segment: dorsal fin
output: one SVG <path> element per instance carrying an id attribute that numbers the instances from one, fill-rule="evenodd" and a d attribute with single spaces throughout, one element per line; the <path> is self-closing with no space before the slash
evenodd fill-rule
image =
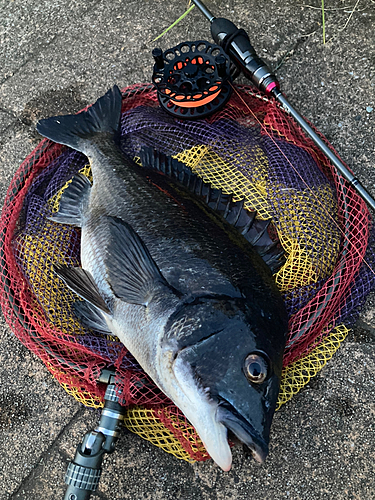
<path id="1" fill-rule="evenodd" d="M 268 234 L 268 228 L 270 224 L 270 220 L 260 220 L 256 218 L 256 212 L 251 212 L 244 207 L 244 200 L 234 201 L 232 194 L 228 194 L 219 189 L 214 188 L 208 183 L 194 173 L 183 163 L 150 147 L 143 146 L 140 152 L 140 159 L 143 166 L 157 171 L 167 176 L 180 182 L 183 186 L 202 200 L 211 208 L 223 217 L 243 235 L 248 240 L 270 268 L 273 273 L 277 271 L 284 263 L 283 257 L 284 253 L 278 241 L 273 241 Z"/>

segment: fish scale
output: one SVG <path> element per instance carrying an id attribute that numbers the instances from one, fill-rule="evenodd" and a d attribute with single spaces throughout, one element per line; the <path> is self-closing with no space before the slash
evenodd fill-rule
<path id="1" fill-rule="evenodd" d="M 213 213 L 206 217 L 207 207 L 197 199 L 192 198 L 169 178 L 147 169 L 142 170 L 133 163 L 126 162 L 114 148 L 100 141 L 90 146 L 90 154 L 94 184 L 90 198 L 89 213 L 98 203 L 98 198 L 104 197 L 109 200 L 104 212 L 121 218 L 133 227 L 145 243 L 161 271 L 174 287 L 180 287 L 194 292 L 203 290 L 220 293 L 222 288 L 231 288 L 231 294 L 237 294 L 242 287 L 241 282 L 248 283 L 248 269 L 255 266 L 263 269 L 261 287 L 267 279 L 271 290 L 277 289 L 268 269 L 262 262 L 256 252 L 239 237 L 238 233 L 228 224 L 224 231 L 220 227 L 223 221 L 212 223 L 212 218 L 219 218 Z M 175 261 L 176 257 L 185 262 L 187 268 L 178 267 L 178 279 L 174 268 L 169 271 L 170 263 Z M 104 169 L 98 168 L 100 158 L 103 152 L 111 167 Z M 93 233 L 95 230 L 96 218 L 91 217 Z M 259 288 L 254 282 L 252 288 L 253 292 Z M 86 260 L 84 251 L 81 259 Z M 87 230 L 91 232 L 90 222 Z M 86 242 L 82 249 L 88 248 Z M 245 251 L 246 258 L 241 257 Z M 117 175 L 113 176 L 114 168 Z"/>
<path id="2" fill-rule="evenodd" d="M 256 460 L 263 461 L 267 455 L 270 428 L 278 394 L 287 329 L 287 314 L 270 269 L 242 233 L 249 234 L 253 216 L 246 213 L 241 203 L 228 199 L 226 208 L 220 205 L 221 194 L 202 181 L 194 181 L 191 172 L 169 160 L 166 169 L 157 152 L 151 155 L 142 168 L 122 156 L 115 142 L 121 113 L 121 93 L 115 86 L 85 112 L 75 116 L 70 115 L 42 120 L 37 127 L 40 133 L 53 140 L 77 149 L 89 158 L 93 175 L 93 186 L 78 173 L 62 195 L 58 212 L 50 218 L 56 222 L 81 226 L 81 268 L 56 267 L 55 273 L 86 302 L 76 302 L 74 310 L 83 324 L 118 337 L 162 391 L 177 405 L 194 426 L 212 458 L 226 471 L 231 467 L 231 454 L 227 439 L 228 430 L 250 448 Z M 267 229 L 264 224 L 257 238 L 261 241 Z"/>

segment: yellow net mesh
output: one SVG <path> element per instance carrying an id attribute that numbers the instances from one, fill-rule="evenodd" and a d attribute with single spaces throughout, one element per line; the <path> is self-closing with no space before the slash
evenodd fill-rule
<path id="1" fill-rule="evenodd" d="M 314 349 L 306 356 L 286 367 L 283 371 L 277 406 L 277 410 L 303 388 L 324 366 L 337 350 L 347 335 L 349 331 L 345 325 L 339 325 L 333 329 L 329 335 Z M 156 410 L 136 406 L 128 409 L 124 421 L 125 426 L 132 432 L 178 458 L 192 463 L 196 460 L 191 457 L 191 452 L 184 449 L 176 437 L 162 422 Z M 193 451 L 199 451 L 203 456 L 207 456 L 203 445 L 197 436 L 192 426 L 186 421 L 181 420 L 170 414 L 169 409 L 166 408 L 162 410 L 167 418 L 174 421 L 173 425 L 181 432 L 188 441 Z M 62 387 L 79 402 L 91 408 L 100 408 L 104 406 L 100 398 L 78 388 L 72 388 L 67 384 L 61 383 Z M 59 378 L 56 372 L 55 378 Z"/>
<path id="2" fill-rule="evenodd" d="M 288 199 L 280 211 L 278 221 L 278 231 L 282 245 L 287 255 L 287 262 L 275 275 L 278 286 L 283 291 L 315 281 L 331 272 L 334 263 L 331 258 L 324 260 L 326 253 L 320 245 L 319 233 L 326 230 L 326 217 L 316 217 L 310 220 L 301 220 L 300 216 L 309 205 L 309 212 L 316 214 L 320 211 L 313 211 L 311 205 L 315 203 L 310 193 L 294 192 L 288 194 Z M 71 309 L 77 297 L 65 287 L 62 287 L 59 278 L 53 273 L 53 265 L 59 262 L 78 266 L 79 262 L 66 262 L 64 247 L 73 234 L 61 231 L 61 226 L 47 220 L 38 236 L 29 236 L 23 240 L 19 252 L 26 268 L 32 287 L 38 291 L 38 299 L 46 314 L 48 320 L 55 324 L 58 317 L 58 328 L 65 333 L 81 334 L 82 328 Z M 266 197 L 268 178 L 268 159 L 260 148 L 255 150 L 256 182 L 250 182 L 248 178 L 205 146 L 196 146 L 175 156 L 178 160 L 183 162 L 214 187 L 235 195 L 235 199 L 245 198 L 245 206 L 251 210 L 255 210 L 260 218 L 269 220 L 271 211 Z M 162 422 L 160 413 L 152 409 L 135 406 L 128 410 L 124 422 L 127 428 L 146 440 L 179 458 L 191 462 L 195 461 L 192 457 L 192 452 L 199 452 L 203 456 L 207 456 L 203 446 L 191 425 L 175 416 L 168 414 L 169 422 L 184 435 L 191 447 L 188 451 L 183 448 L 179 440 Z M 324 365 L 332 356 L 346 336 L 347 330 L 344 325 L 339 325 L 311 353 L 284 369 L 277 409 L 286 402 L 304 386 Z M 88 407 L 99 408 L 104 405 L 101 398 L 77 387 L 61 382 L 63 388 L 78 401 Z M 336 203 L 331 190 L 328 186 L 321 186 L 315 192 L 331 212 L 335 213 Z M 48 201 L 53 212 L 57 212 L 62 193 L 72 181 L 70 180 Z M 297 237 L 300 230 L 312 235 L 308 241 L 309 251 L 302 248 Z M 323 264 L 320 272 L 311 263 L 311 246 L 317 257 L 323 259 Z M 80 172 L 92 180 L 90 166 L 86 165 Z M 52 254 L 51 248 L 45 245 L 47 234 L 55 243 Z M 59 381 L 58 370 L 51 365 L 50 370 Z M 244 155 L 243 151 L 233 151 L 234 157 Z M 48 263 L 47 270 L 39 264 L 41 260 Z M 315 231 L 305 230 L 308 225 L 314 226 Z M 339 236 L 332 243 L 338 248 Z M 284 186 L 279 186 L 280 197 Z M 294 231 L 290 231 L 292 218 Z M 234 148 L 232 142 L 228 147 Z M 163 412 L 169 412 L 167 407 Z"/>
<path id="3" fill-rule="evenodd" d="M 180 442 L 168 428 L 161 422 L 160 418 L 154 410 L 140 407 L 135 407 L 130 409 L 126 414 L 124 422 L 125 426 L 131 431 L 147 441 L 180 459 L 193 463 L 195 461 L 186 450 L 182 447 Z M 202 455 L 209 457 L 202 443 L 197 436 L 193 427 L 185 422 L 175 417 L 171 416 L 167 408 L 163 410 L 166 417 L 173 421 L 173 426 L 177 429 L 183 432 L 185 438 L 187 438 L 194 452 L 199 451 Z"/>
<path id="4" fill-rule="evenodd" d="M 340 234 L 338 229 L 332 236 L 329 242 L 329 251 L 327 251 L 327 243 L 320 235 L 331 233 L 327 228 L 332 225 L 329 214 L 337 213 L 337 203 L 331 187 L 327 184 L 305 190 L 292 190 L 283 184 L 277 185 L 268 177 L 269 168 L 267 156 L 259 147 L 252 147 L 252 179 L 250 180 L 243 172 L 236 169 L 236 157 L 240 163 L 246 159 L 246 151 L 232 140 L 228 145 L 222 144 L 223 149 L 230 148 L 231 154 L 231 163 L 225 161 L 207 146 L 195 146 L 178 154 L 174 157 L 188 166 L 197 174 L 214 187 L 222 189 L 226 193 L 234 193 L 234 199 L 245 199 L 245 208 L 257 212 L 257 216 L 262 219 L 272 219 L 273 207 L 277 206 L 276 223 L 279 238 L 287 258 L 287 262 L 275 275 L 276 283 L 282 292 L 315 282 L 330 275 L 334 267 L 340 244 Z M 305 236 L 301 245 L 301 234 Z"/>
<path id="5" fill-rule="evenodd" d="M 283 369 L 279 395 L 277 406 L 277 410 L 285 403 L 301 390 L 324 366 L 338 349 L 349 332 L 348 328 L 342 324 L 333 329 L 331 333 L 314 349 L 306 356 L 296 361 Z"/>
<path id="6" fill-rule="evenodd" d="M 53 270 L 53 266 L 59 263 L 77 267 L 80 263 L 75 259 L 67 261 L 66 257 L 65 246 L 72 237 L 72 231 L 62 233 L 58 225 L 50 221 L 46 220 L 38 235 L 23 237 L 22 241 L 16 240 L 15 245 L 19 254 L 23 261 L 23 265 L 38 301 L 48 321 L 64 333 L 71 334 L 82 334 L 82 327 L 76 319 L 71 306 L 78 298 L 68 288 L 62 285 L 60 280 Z M 46 237 L 54 244 L 46 246 Z"/>

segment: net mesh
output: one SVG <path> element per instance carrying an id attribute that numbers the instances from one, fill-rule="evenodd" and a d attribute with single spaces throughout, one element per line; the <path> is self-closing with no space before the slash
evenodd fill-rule
<path id="1" fill-rule="evenodd" d="M 244 199 L 246 207 L 257 212 L 259 218 L 272 220 L 286 257 L 285 265 L 275 274 L 276 283 L 283 295 L 289 315 L 289 330 L 278 407 L 290 399 L 324 366 L 345 338 L 375 280 L 374 270 L 373 236 L 370 230 L 370 216 L 365 204 L 314 145 L 277 105 L 245 86 L 238 86 L 224 109 L 210 118 L 196 122 L 175 120 L 159 108 L 154 88 L 146 84 L 123 89 L 122 136 L 121 146 L 124 154 L 137 160 L 142 146 L 150 146 L 183 162 L 206 181 L 239 199 Z M 52 222 L 47 218 L 58 209 L 61 194 L 78 171 L 91 178 L 86 156 L 67 148 L 44 140 L 22 164 L 12 180 L 4 205 L 0 224 L 1 246 L 0 254 L 1 304 L 6 321 L 24 345 L 38 356 L 65 390 L 85 406 L 102 408 L 105 386 L 98 382 L 101 369 L 111 366 L 115 367 L 119 402 L 129 408 L 124 423 L 130 430 L 176 456 L 189 461 L 206 460 L 208 456 L 195 431 L 183 415 L 153 383 L 118 338 L 98 334 L 82 326 L 73 315 L 73 304 L 77 297 L 65 287 L 53 272 L 53 264 L 78 266 L 80 262 L 80 230 Z"/>

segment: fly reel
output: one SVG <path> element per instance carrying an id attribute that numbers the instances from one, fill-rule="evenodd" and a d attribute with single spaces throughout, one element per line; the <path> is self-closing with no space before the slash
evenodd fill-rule
<path id="1" fill-rule="evenodd" d="M 163 52 L 161 48 L 155 48 L 152 52 L 155 62 L 152 80 L 157 89 L 160 105 L 170 114 L 177 118 L 196 119 L 207 117 L 222 108 L 228 100 L 231 94 L 231 86 L 230 59 L 221 47 L 206 41 L 196 41 L 194 42 L 184 42 Z"/>

